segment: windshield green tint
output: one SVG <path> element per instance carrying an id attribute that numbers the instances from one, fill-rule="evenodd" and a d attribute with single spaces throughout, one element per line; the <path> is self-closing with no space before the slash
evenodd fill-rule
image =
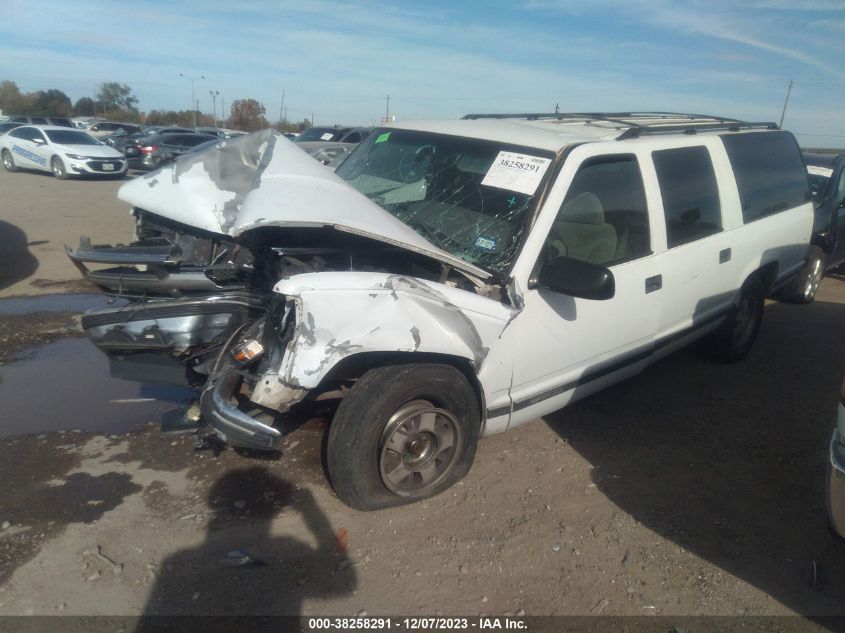
<path id="1" fill-rule="evenodd" d="M 466 261 L 489 271 L 503 274 L 507 273 L 518 250 L 527 219 L 536 205 L 536 198 L 552 170 L 553 153 L 545 151 L 502 144 L 497 142 L 406 130 L 377 129 L 337 168 L 336 173 L 355 188 L 436 246 Z M 536 158 L 545 165 L 530 194 L 482 183 L 502 151 Z"/>

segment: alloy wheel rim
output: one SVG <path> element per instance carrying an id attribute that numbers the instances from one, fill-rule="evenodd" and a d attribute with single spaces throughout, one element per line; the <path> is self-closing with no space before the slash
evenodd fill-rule
<path id="1" fill-rule="evenodd" d="M 815 258 L 813 262 L 811 271 L 805 284 L 804 293 L 805 299 L 809 300 L 813 298 L 817 291 L 822 279 L 823 275 L 822 263 L 821 258 Z"/>
<path id="2" fill-rule="evenodd" d="M 422 496 L 439 484 L 449 474 L 456 463 L 462 444 L 461 427 L 453 414 L 424 400 L 415 400 L 404 405 L 390 418 L 383 432 L 379 452 L 379 472 L 384 485 L 396 495 L 409 497 Z"/>
<path id="3" fill-rule="evenodd" d="M 53 159 L 53 171 L 56 176 L 60 176 L 63 175 L 63 169 L 59 160 L 57 159 Z"/>
<path id="4" fill-rule="evenodd" d="M 745 296 L 741 301 L 737 311 L 734 330 L 734 343 L 736 347 L 741 347 L 747 343 L 753 333 L 755 322 L 755 310 L 753 298 L 749 296 Z"/>

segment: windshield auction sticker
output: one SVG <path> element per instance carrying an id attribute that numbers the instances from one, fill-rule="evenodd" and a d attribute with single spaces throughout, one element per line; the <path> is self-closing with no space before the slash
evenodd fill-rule
<path id="1" fill-rule="evenodd" d="M 809 174 L 828 178 L 832 177 L 833 169 L 827 168 L 811 165 L 807 165 L 807 170 Z"/>
<path id="2" fill-rule="evenodd" d="M 510 152 L 500 151 L 498 155 L 486 174 L 481 184 L 530 195 L 534 194 L 550 163 L 550 159 Z"/>

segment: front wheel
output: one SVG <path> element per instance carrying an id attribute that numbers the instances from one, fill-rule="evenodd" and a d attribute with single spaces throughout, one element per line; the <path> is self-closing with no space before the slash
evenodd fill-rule
<path id="1" fill-rule="evenodd" d="M 65 166 L 62 160 L 58 156 L 54 156 L 51 161 L 51 169 L 54 176 L 58 179 L 64 180 L 68 178 L 68 174 L 66 170 Z"/>
<path id="2" fill-rule="evenodd" d="M 758 278 L 751 278 L 743 285 L 737 302 L 733 307 L 723 323 L 713 332 L 703 340 L 703 348 L 706 354 L 712 358 L 719 361 L 728 363 L 740 361 L 747 356 L 756 340 L 762 323 L 764 303 L 764 293 L 762 284 Z"/>
<path id="3" fill-rule="evenodd" d="M 825 253 L 821 248 L 814 246 L 810 248 L 808 262 L 790 282 L 784 288 L 780 295 L 786 300 L 797 303 L 808 304 L 813 301 L 825 272 Z"/>
<path id="4" fill-rule="evenodd" d="M 5 169 L 9 172 L 15 172 L 17 169 L 17 167 L 10 151 L 5 148 L 2 153 L 2 161 Z"/>
<path id="5" fill-rule="evenodd" d="M 362 510 L 371 510 L 405 504 L 434 496 L 453 485 L 467 474 L 472 464 L 480 431 L 481 417 L 477 395 L 464 375 L 453 366 L 432 364 L 410 364 L 370 369 L 356 384 L 340 405 L 330 427 L 326 455 L 326 464 L 330 481 L 338 496 L 351 507 Z"/>

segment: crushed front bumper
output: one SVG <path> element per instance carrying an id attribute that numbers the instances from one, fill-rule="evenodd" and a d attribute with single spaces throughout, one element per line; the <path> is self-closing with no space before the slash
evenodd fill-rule
<path id="1" fill-rule="evenodd" d="M 281 437 L 280 431 L 273 427 L 263 423 L 239 409 L 237 405 L 232 403 L 232 399 L 242 383 L 241 375 L 234 371 L 229 371 L 216 378 L 209 381 L 201 395 L 200 402 L 203 421 L 215 431 L 223 441 L 233 446 L 263 450 L 272 450 L 277 446 Z"/>

